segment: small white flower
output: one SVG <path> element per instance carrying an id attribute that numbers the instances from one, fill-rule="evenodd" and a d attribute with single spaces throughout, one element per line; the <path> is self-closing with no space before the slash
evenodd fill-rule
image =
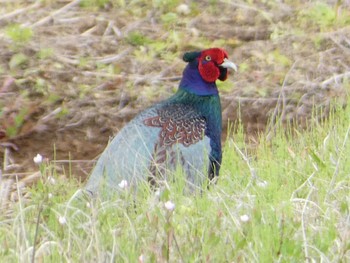
<path id="1" fill-rule="evenodd" d="M 154 193 L 154 194 L 156 197 L 160 197 L 160 191 L 158 188 Z"/>
<path id="2" fill-rule="evenodd" d="M 41 164 L 43 160 L 43 156 L 39 154 L 37 154 L 33 159 L 34 163 L 39 165 L 40 164 Z"/>
<path id="3" fill-rule="evenodd" d="M 138 259 L 138 262 L 141 263 L 145 262 L 144 256 L 145 255 L 141 254 Z"/>
<path id="4" fill-rule="evenodd" d="M 169 211 L 173 211 L 175 208 L 175 204 L 173 202 L 169 200 L 170 201 L 168 201 L 164 203 L 165 208 Z"/>
<path id="5" fill-rule="evenodd" d="M 53 196 L 53 194 L 52 193 L 48 193 L 48 197 L 50 200 Z"/>
<path id="6" fill-rule="evenodd" d="M 89 202 L 87 202 L 86 205 L 87 208 L 90 208 L 91 206 Z"/>
<path id="7" fill-rule="evenodd" d="M 240 216 L 240 220 L 243 222 L 248 222 L 250 219 L 248 215 L 245 214 Z"/>
<path id="8" fill-rule="evenodd" d="M 186 15 L 190 14 L 191 11 L 189 6 L 186 4 L 180 4 L 179 7 L 178 5 L 176 9 L 177 13 L 178 13 L 182 15 Z"/>
<path id="9" fill-rule="evenodd" d="M 124 180 L 124 179 L 117 185 L 122 189 L 123 189 L 127 188 L 128 184 L 127 180 Z"/>
<path id="10" fill-rule="evenodd" d="M 257 186 L 261 188 L 266 188 L 268 184 L 267 181 L 260 181 L 256 183 Z"/>
<path id="11" fill-rule="evenodd" d="M 58 218 L 60 224 L 63 225 L 65 225 L 67 222 L 66 218 L 63 216 L 59 216 L 59 220 Z"/>
<path id="12" fill-rule="evenodd" d="M 48 179 L 49 183 L 53 185 L 57 183 L 56 182 L 55 178 L 54 178 L 51 176 L 49 176 Z"/>

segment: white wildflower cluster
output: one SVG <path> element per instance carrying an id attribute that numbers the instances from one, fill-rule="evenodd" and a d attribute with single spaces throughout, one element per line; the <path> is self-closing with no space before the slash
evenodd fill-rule
<path id="1" fill-rule="evenodd" d="M 170 201 L 168 201 L 164 203 L 165 208 L 169 211 L 173 211 L 175 208 L 175 204 L 173 202 L 169 200 Z"/>
<path id="2" fill-rule="evenodd" d="M 244 223 L 249 221 L 250 219 L 250 217 L 246 214 L 242 215 L 240 217 L 241 222 L 243 222 Z"/>
<path id="3" fill-rule="evenodd" d="M 61 225 L 65 225 L 67 222 L 66 218 L 63 216 L 59 216 L 58 220 Z"/>
<path id="4" fill-rule="evenodd" d="M 34 163 L 38 165 L 40 165 L 43 161 L 43 156 L 38 153 L 33 159 Z"/>
<path id="5" fill-rule="evenodd" d="M 48 178 L 47 179 L 50 184 L 55 185 L 56 183 L 56 179 L 52 176 L 48 176 Z"/>
<path id="6" fill-rule="evenodd" d="M 128 183 L 127 180 L 123 180 L 117 185 L 122 189 L 126 189 L 128 187 Z"/>
<path id="7" fill-rule="evenodd" d="M 262 188 L 266 188 L 268 185 L 267 181 L 259 181 L 255 184 L 259 187 Z"/>
<path id="8" fill-rule="evenodd" d="M 189 5 L 185 4 L 181 4 L 177 6 L 176 10 L 178 14 L 183 15 L 189 15 L 191 13 L 191 9 L 190 9 Z"/>
<path id="9" fill-rule="evenodd" d="M 138 259 L 138 262 L 141 263 L 145 262 L 145 258 L 143 254 L 141 254 Z"/>

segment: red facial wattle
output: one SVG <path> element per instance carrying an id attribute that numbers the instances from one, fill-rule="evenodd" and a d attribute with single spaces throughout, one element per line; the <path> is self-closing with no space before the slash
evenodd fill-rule
<path id="1" fill-rule="evenodd" d="M 203 51 L 198 59 L 198 68 L 201 75 L 204 80 L 208 82 L 214 82 L 218 79 L 222 81 L 226 80 L 227 78 L 227 69 L 219 66 L 224 62 L 224 60 L 228 58 L 227 52 L 225 50 L 218 48 L 214 48 Z"/>
<path id="2" fill-rule="evenodd" d="M 203 79 L 208 82 L 215 82 L 218 78 L 220 74 L 220 70 L 219 69 L 213 62 L 209 61 L 210 62 L 205 61 L 201 60 L 203 61 L 199 61 L 199 67 L 198 65 L 199 71 Z"/>

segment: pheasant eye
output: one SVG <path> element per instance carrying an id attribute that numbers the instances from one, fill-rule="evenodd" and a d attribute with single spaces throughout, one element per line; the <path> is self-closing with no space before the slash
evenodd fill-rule
<path id="1" fill-rule="evenodd" d="M 205 58 L 206 61 L 211 61 L 211 58 L 208 54 Z"/>

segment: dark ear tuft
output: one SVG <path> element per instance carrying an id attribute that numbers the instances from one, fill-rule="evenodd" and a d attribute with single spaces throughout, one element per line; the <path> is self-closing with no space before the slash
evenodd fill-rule
<path id="1" fill-rule="evenodd" d="M 186 62 L 191 62 L 196 59 L 196 58 L 200 56 L 201 52 L 186 52 L 183 56 L 183 60 Z"/>

